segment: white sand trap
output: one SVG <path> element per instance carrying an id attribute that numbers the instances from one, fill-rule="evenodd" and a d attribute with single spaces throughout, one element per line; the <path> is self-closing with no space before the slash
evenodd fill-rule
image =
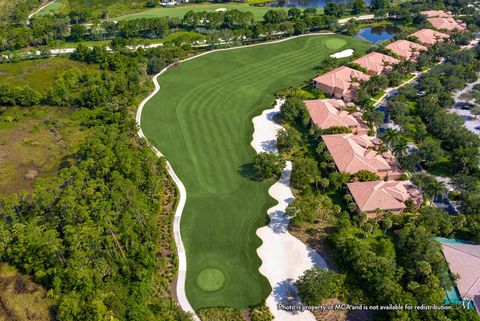
<path id="1" fill-rule="evenodd" d="M 227 8 L 219 8 L 217 9 L 213 10 L 216 12 L 222 12 L 227 11 Z"/>
<path id="2" fill-rule="evenodd" d="M 335 53 L 330 55 L 330 57 L 335 58 L 343 58 L 348 57 L 353 55 L 354 50 L 352 49 L 347 49 L 340 52 Z"/>
<path id="3" fill-rule="evenodd" d="M 277 321 L 304 321 L 315 320 L 314 315 L 308 311 L 288 312 L 279 308 L 278 304 L 289 305 L 300 305 L 299 300 L 296 296 L 297 291 L 293 284 L 304 271 L 313 267 L 326 268 L 326 261 L 312 249 L 288 233 L 289 219 L 285 217 L 285 209 L 294 198 L 290 186 L 290 178 L 292 163 L 288 161 L 279 181 L 269 189 L 269 194 L 278 201 L 277 205 L 268 210 L 270 221 L 269 225 L 258 229 L 256 233 L 263 241 L 257 252 L 262 261 L 259 271 L 267 277 L 273 290 L 265 302 Z M 273 117 L 280 112 L 280 107 L 284 101 L 279 99 L 274 108 L 266 110 L 259 116 L 253 118 L 254 128 L 253 139 L 251 145 L 258 152 L 278 152 L 276 145 L 276 134 L 282 127 L 273 121 Z"/>

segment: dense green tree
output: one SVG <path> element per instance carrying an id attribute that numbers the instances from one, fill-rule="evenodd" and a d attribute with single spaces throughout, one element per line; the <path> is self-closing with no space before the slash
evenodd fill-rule
<path id="1" fill-rule="evenodd" d="M 309 270 L 308 270 L 297 280 L 295 284 L 298 290 L 301 299 L 304 304 L 307 305 L 317 306 L 322 304 L 327 299 L 337 297 L 341 294 L 344 281 L 344 276 L 331 270 L 327 270 L 314 268 Z"/>
<path id="2" fill-rule="evenodd" d="M 265 179 L 273 177 L 279 177 L 284 167 L 285 167 L 286 163 L 282 156 L 274 153 L 260 153 L 255 156 L 253 163 L 253 168 L 257 176 L 261 178 Z"/>
<path id="3" fill-rule="evenodd" d="M 315 184 L 317 177 L 321 176 L 318 167 L 317 163 L 314 159 L 308 158 L 298 158 L 293 161 L 293 167 L 291 177 L 291 182 L 293 187 L 297 188 L 302 189 L 306 187 L 311 184 Z"/>

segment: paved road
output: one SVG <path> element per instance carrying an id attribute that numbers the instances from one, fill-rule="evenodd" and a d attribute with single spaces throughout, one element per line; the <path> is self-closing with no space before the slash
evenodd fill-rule
<path id="1" fill-rule="evenodd" d="M 480 126 L 480 118 L 475 118 L 469 110 L 463 110 L 458 107 L 464 103 L 470 103 L 474 105 L 479 105 L 472 100 L 465 99 L 461 97 L 461 95 L 468 92 L 472 90 L 475 85 L 480 84 L 480 78 L 474 82 L 467 84 L 463 89 L 456 92 L 454 94 L 452 97 L 455 101 L 454 108 L 449 109 L 449 111 L 457 114 L 463 117 L 465 121 L 464 126 L 471 131 L 476 134 L 480 136 L 480 130 L 474 128 Z M 480 74 L 477 75 L 480 77 Z"/>

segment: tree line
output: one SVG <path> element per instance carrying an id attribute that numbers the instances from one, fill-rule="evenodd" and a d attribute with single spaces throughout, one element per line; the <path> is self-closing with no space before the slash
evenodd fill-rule
<path id="1" fill-rule="evenodd" d="M 71 57 L 99 66 L 86 71 L 72 70 L 59 77 L 53 86 L 38 98 L 43 104 L 76 107 L 82 110 L 82 125 L 89 128 L 89 134 L 76 153 L 69 156 L 60 167 L 57 177 L 38 181 L 32 193 L 16 195 L 0 200 L 0 260 L 11 264 L 47 289 L 47 295 L 56 302 L 52 315 L 55 320 L 190 320 L 189 316 L 182 311 L 173 300 L 171 284 L 176 276 L 177 260 L 172 232 L 173 210 L 177 192 L 166 172 L 164 160 L 156 157 L 146 142 L 137 137 L 135 123 L 129 112 L 147 90 L 146 59 L 139 55 L 126 56 L 119 53 L 107 53 L 102 49 L 83 48 Z M 38 103 L 21 99 L 8 102 L 14 105 L 21 101 L 26 105 Z"/>

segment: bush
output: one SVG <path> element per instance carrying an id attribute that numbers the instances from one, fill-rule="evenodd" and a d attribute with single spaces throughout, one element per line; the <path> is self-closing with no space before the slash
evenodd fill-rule
<path id="1" fill-rule="evenodd" d="M 153 75 L 158 73 L 161 71 L 165 64 L 163 60 L 156 56 L 152 56 L 148 61 L 147 66 L 147 72 L 149 75 Z"/>
<path id="2" fill-rule="evenodd" d="M 277 145 L 278 149 L 283 150 L 289 150 L 299 145 L 301 141 L 301 137 L 300 133 L 294 128 L 290 127 L 289 128 L 280 130 L 277 134 Z"/>
<path id="3" fill-rule="evenodd" d="M 274 317 L 267 306 L 264 303 L 263 305 L 256 307 L 255 306 L 252 310 L 251 320 L 254 321 L 271 321 L 275 318 Z"/>
<path id="4" fill-rule="evenodd" d="M 300 277 L 296 283 L 297 288 L 302 301 L 306 305 L 321 305 L 325 299 L 339 296 L 344 282 L 344 276 L 336 273 L 331 270 L 326 270 L 315 268 L 308 270 Z"/>
<path id="5" fill-rule="evenodd" d="M 286 163 L 282 156 L 272 153 L 261 153 L 256 155 L 253 163 L 253 168 L 257 176 L 263 179 L 274 177 L 279 177 L 282 171 L 286 164 Z"/>
<path id="6" fill-rule="evenodd" d="M 353 175 L 354 179 L 355 179 L 361 182 L 376 181 L 380 180 L 379 176 L 374 173 L 367 170 L 361 170 L 359 171 Z"/>
<path id="7" fill-rule="evenodd" d="M 203 308 L 198 311 L 198 315 L 202 321 L 245 321 L 245 320 L 242 316 L 238 310 L 232 308 L 222 307 L 216 308 Z"/>

